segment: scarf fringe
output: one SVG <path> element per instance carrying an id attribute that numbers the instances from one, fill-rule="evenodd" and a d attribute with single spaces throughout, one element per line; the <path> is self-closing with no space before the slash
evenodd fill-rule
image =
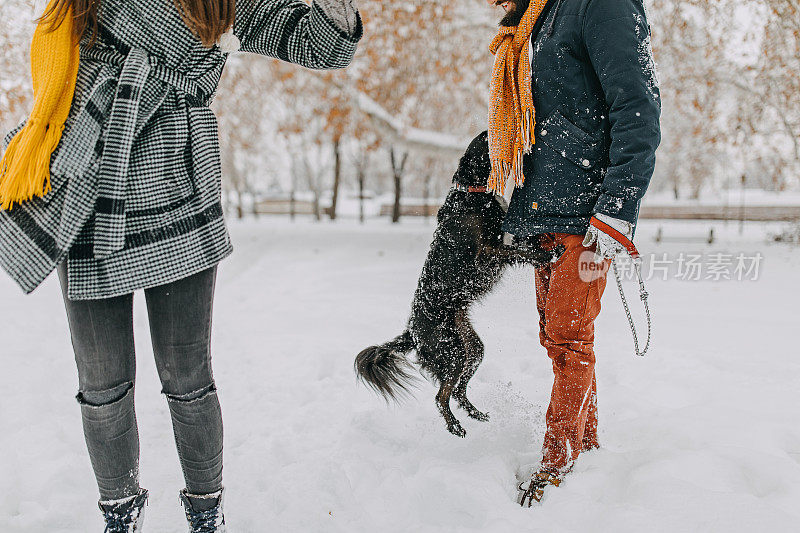
<path id="1" fill-rule="evenodd" d="M 530 109 L 525 109 L 524 115 L 522 121 L 522 142 L 523 140 L 522 148 L 525 154 L 531 153 L 533 145 L 535 144 L 535 136 L 534 132 L 535 124 L 535 110 L 528 108 Z"/>
<path id="2" fill-rule="evenodd" d="M 515 186 L 520 189 L 524 184 L 525 178 L 523 170 L 523 165 L 524 153 L 522 150 L 518 150 L 515 155 L 514 167 L 515 169 L 513 177 L 514 178 Z"/>
<path id="3" fill-rule="evenodd" d="M 511 172 L 511 165 L 505 161 L 492 161 L 491 170 L 487 183 L 487 192 L 493 192 L 502 196 L 505 192 L 505 186 L 508 178 Z"/>
<path id="4" fill-rule="evenodd" d="M 0 207 L 5 210 L 11 210 L 15 204 L 31 200 L 36 196 L 41 197 L 51 191 L 50 168 L 51 155 L 58 146 L 64 126 L 47 125 L 35 119 L 28 122 L 24 128 L 15 136 L 9 144 L 0 165 Z"/>

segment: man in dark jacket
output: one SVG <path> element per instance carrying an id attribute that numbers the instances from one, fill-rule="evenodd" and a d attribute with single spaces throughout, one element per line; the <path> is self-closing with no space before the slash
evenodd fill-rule
<path id="1" fill-rule="evenodd" d="M 650 43 L 650 33 L 643 0 L 531 0 L 488 1 L 505 9 L 501 32 L 517 27 L 531 32 L 528 49 L 517 53 L 518 78 L 523 79 L 521 60 L 530 60 L 530 85 L 536 120 L 531 147 L 521 160 L 525 184 L 514 192 L 503 230 L 522 240 L 532 238 L 565 246 L 566 251 L 558 261 L 536 271 L 537 305 L 540 316 L 540 339 L 552 361 L 555 378 L 547 415 L 541 468 L 522 489 L 521 502 L 540 501 L 548 485 L 557 485 L 581 452 L 598 446 L 593 322 L 598 314 L 610 259 L 630 246 L 641 201 L 654 171 L 656 149 L 660 141 L 660 96 Z M 539 15 L 522 17 L 530 8 Z"/>

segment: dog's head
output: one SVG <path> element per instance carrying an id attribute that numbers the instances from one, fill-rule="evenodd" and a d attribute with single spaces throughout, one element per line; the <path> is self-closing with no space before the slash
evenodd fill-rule
<path id="1" fill-rule="evenodd" d="M 468 187 L 482 187 L 486 186 L 491 169 L 491 165 L 489 157 L 488 136 L 487 130 L 478 135 L 472 140 L 463 156 L 460 159 L 458 168 L 455 173 L 453 178 L 453 182 Z"/>

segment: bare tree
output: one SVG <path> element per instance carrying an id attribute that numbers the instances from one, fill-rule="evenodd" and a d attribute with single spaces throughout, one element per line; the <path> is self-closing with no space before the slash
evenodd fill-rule
<path id="1" fill-rule="evenodd" d="M 332 143 L 333 148 L 334 166 L 334 177 L 332 189 L 332 197 L 330 211 L 330 219 L 335 221 L 340 186 L 341 182 L 341 166 L 342 161 L 341 154 L 341 140 L 339 137 L 335 137 Z"/>
<path id="2" fill-rule="evenodd" d="M 396 154 L 395 148 L 391 146 L 390 151 L 390 159 L 393 176 L 394 188 L 395 193 L 392 214 L 392 223 L 398 223 L 400 219 L 401 215 L 402 180 L 409 153 L 405 150 L 402 155 Z"/>
<path id="3" fill-rule="evenodd" d="M 358 189 L 359 211 L 359 221 L 363 224 L 365 220 L 365 214 L 364 203 L 366 199 L 365 194 L 365 185 L 367 173 L 370 166 L 372 152 L 378 148 L 378 140 L 376 136 L 367 130 L 361 130 L 354 139 L 353 148 L 353 152 L 351 158 L 355 172 Z"/>
<path id="4" fill-rule="evenodd" d="M 328 152 L 326 144 L 319 142 L 318 138 L 312 133 L 306 133 L 298 136 L 293 144 L 296 148 L 293 155 L 298 163 L 296 168 L 300 169 L 307 188 L 312 194 L 313 217 L 318 221 L 322 220 L 321 196 L 325 188 L 325 176 L 331 171 L 331 161 L 327 158 Z"/>

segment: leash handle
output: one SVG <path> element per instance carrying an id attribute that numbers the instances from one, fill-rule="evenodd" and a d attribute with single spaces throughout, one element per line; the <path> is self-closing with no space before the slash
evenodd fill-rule
<path id="1" fill-rule="evenodd" d="M 651 338 L 651 316 L 648 301 L 648 296 L 641 273 L 641 261 L 637 253 L 637 257 L 633 258 L 634 264 L 639 286 L 639 296 L 643 304 L 645 310 L 647 323 L 647 333 L 646 342 L 644 347 L 640 352 L 639 345 L 639 341 L 634 321 L 623 289 L 622 282 L 617 267 L 616 259 L 612 259 L 612 265 L 617 285 L 628 321 L 632 332 L 635 351 L 635 355 L 642 357 L 646 354 L 650 346 Z"/>
<path id="2" fill-rule="evenodd" d="M 628 253 L 634 260 L 638 260 L 640 257 L 638 250 L 631 240 L 626 236 L 611 226 L 596 218 L 595 216 L 590 219 L 590 225 L 605 233 L 613 238 L 623 245 Z"/>

